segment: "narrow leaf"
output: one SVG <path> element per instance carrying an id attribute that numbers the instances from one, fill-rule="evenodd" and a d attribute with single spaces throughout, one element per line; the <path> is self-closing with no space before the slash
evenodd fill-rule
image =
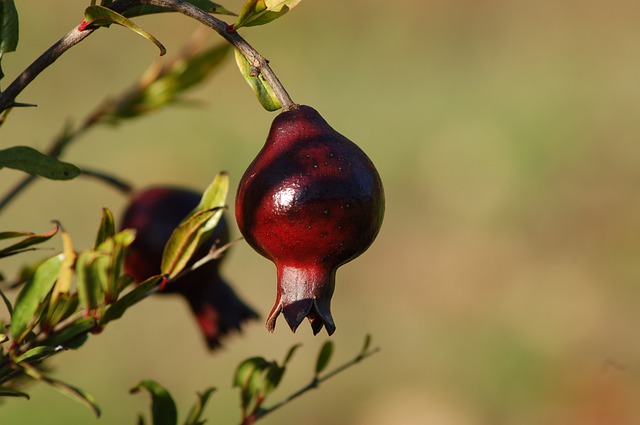
<path id="1" fill-rule="evenodd" d="M 280 102 L 275 95 L 274 91 L 257 69 L 254 68 L 240 52 L 236 48 L 235 53 L 236 63 L 241 73 L 249 85 L 254 91 L 259 102 L 267 111 L 274 111 L 280 109 L 282 106 Z"/>
<path id="2" fill-rule="evenodd" d="M 61 322 L 77 311 L 78 303 L 79 305 L 77 294 L 62 293 L 57 298 L 55 302 L 49 301 L 49 305 L 45 316 L 42 321 L 43 326 L 49 329 L 53 329 Z"/>
<path id="3" fill-rule="evenodd" d="M 198 205 L 195 210 L 197 211 L 201 211 L 224 207 L 225 205 L 229 187 L 229 177 L 227 172 L 219 172 L 204 192 Z M 212 230 L 217 223 L 209 224 L 210 227 L 205 230 Z M 222 211 L 218 214 L 221 215 Z"/>
<path id="4" fill-rule="evenodd" d="M 105 240 L 114 236 L 116 232 L 115 227 L 115 221 L 112 213 L 108 208 L 103 208 L 101 221 L 94 246 L 96 248 L 105 241 Z"/>
<path id="5" fill-rule="evenodd" d="M 130 390 L 131 394 L 136 393 L 143 389 L 148 391 L 152 398 L 152 421 L 153 425 L 177 425 L 177 411 L 175 403 L 169 392 L 159 384 L 157 382 L 150 380 L 146 380 L 139 383 Z"/>
<path id="6" fill-rule="evenodd" d="M 233 25 L 234 31 L 242 27 L 248 21 L 253 17 L 258 15 L 262 12 L 266 10 L 266 5 L 264 0 L 246 0 L 241 10 L 237 20 Z"/>
<path id="7" fill-rule="evenodd" d="M 19 17 L 13 0 L 0 0 L 0 53 L 12 52 L 16 50 L 19 38 Z"/>
<path id="8" fill-rule="evenodd" d="M 19 356 L 13 359 L 14 364 L 20 363 L 24 361 L 33 361 L 38 360 L 51 354 L 59 350 L 54 347 L 46 346 L 38 346 L 31 349 Z"/>
<path id="9" fill-rule="evenodd" d="M 64 329 L 44 340 L 43 345 L 54 347 L 62 346 L 65 348 L 70 348 L 75 349 L 82 345 L 86 339 L 87 333 L 95 329 L 96 325 L 96 320 L 92 317 L 84 317 L 76 320 L 72 323 L 65 325 Z"/>
<path id="10" fill-rule="evenodd" d="M 174 277 L 182 271 L 200 245 L 210 234 L 217 224 L 222 214 L 229 188 L 229 179 L 227 173 L 223 172 L 217 175 L 204 193 L 198 205 L 173 232 L 164 249 L 161 267 L 162 273 Z"/>
<path id="11" fill-rule="evenodd" d="M 138 26 L 126 17 L 112 10 L 102 6 L 94 5 L 95 6 L 90 6 L 85 9 L 85 23 L 78 29 L 83 30 L 88 27 L 93 26 L 108 26 L 114 23 L 125 27 L 137 33 L 155 44 L 160 49 L 160 57 L 166 53 L 166 48 L 152 35 Z"/>
<path id="12" fill-rule="evenodd" d="M 13 307 L 11 303 L 4 293 L 0 287 L 0 295 L 2 298 L 6 308 L 9 313 L 9 316 L 12 317 L 13 315 Z"/>
<path id="13" fill-rule="evenodd" d="M 100 415 L 100 409 L 94 397 L 90 394 L 81 389 L 74 386 L 53 378 L 45 376 L 42 372 L 35 367 L 25 362 L 19 364 L 19 367 L 29 376 L 37 380 L 48 383 L 61 393 L 73 399 L 82 403 L 91 409 L 96 415 L 98 418 Z"/>
<path id="14" fill-rule="evenodd" d="M 264 386 L 262 390 L 262 397 L 265 398 L 273 391 L 277 388 L 280 383 L 286 369 L 284 366 L 280 366 L 274 361 L 267 370 L 265 377 L 265 382 Z"/>
<path id="15" fill-rule="evenodd" d="M 89 393 L 79 388 L 59 380 L 48 377 L 45 377 L 43 380 L 51 385 L 61 393 L 74 400 L 80 402 L 91 409 L 96 416 L 100 418 L 101 412 L 96 399 Z"/>
<path id="16" fill-rule="evenodd" d="M 263 25 L 281 17 L 298 4 L 299 4 L 301 0 L 250 0 L 245 3 L 244 13 L 241 11 L 240 15 L 237 21 L 232 27 L 236 30 L 241 27 L 245 27 Z"/>
<path id="17" fill-rule="evenodd" d="M 0 250 L 0 258 L 6 257 L 23 251 L 33 246 L 47 241 L 53 237 L 58 232 L 59 228 L 57 226 L 49 232 L 40 235 L 29 232 L 4 232 L 0 233 L 0 240 L 19 237 L 24 237 L 21 241 Z"/>
<path id="18" fill-rule="evenodd" d="M 11 331 L 14 340 L 19 342 L 26 334 L 29 328 L 29 325 L 39 306 L 45 299 L 52 288 L 59 274 L 63 258 L 62 254 L 50 258 L 44 262 L 38 267 L 22 289 L 17 298 L 14 308 Z"/>
<path id="19" fill-rule="evenodd" d="M 286 366 L 293 357 L 293 356 L 298 349 L 299 348 L 303 345 L 301 344 L 294 344 L 289 350 L 283 361 L 283 366 Z"/>
<path id="20" fill-rule="evenodd" d="M 141 283 L 135 288 L 120 298 L 106 310 L 104 315 L 99 324 L 102 326 L 113 320 L 120 318 L 128 308 L 145 298 L 152 289 L 159 283 L 163 276 L 154 276 Z"/>
<path id="21" fill-rule="evenodd" d="M 369 334 L 368 333 L 365 337 L 362 348 L 361 347 L 360 355 L 364 355 L 369 350 L 371 342 L 371 335 Z"/>
<path id="22" fill-rule="evenodd" d="M 80 174 L 80 170 L 75 165 L 60 161 L 52 157 L 45 155 L 30 147 L 24 146 L 15 146 L 0 151 L 0 169 L 4 167 L 20 170 L 30 174 L 53 180 L 68 180 L 76 177 Z"/>
<path id="23" fill-rule="evenodd" d="M 26 393 L 6 388 L 0 388 L 0 397 L 20 397 L 24 398 L 28 400 L 30 399 L 30 396 Z"/>
<path id="24" fill-rule="evenodd" d="M 19 17 L 13 0 L 0 0 L 0 65 L 4 53 L 8 52 L 12 52 L 16 50 L 19 38 Z M 1 66 L 0 67 L 0 80 L 4 77 Z"/>
<path id="25" fill-rule="evenodd" d="M 71 288 L 73 273 L 73 269 L 75 262 L 77 256 L 73 249 L 73 244 L 70 236 L 58 222 L 57 224 L 60 229 L 63 247 L 63 259 L 57 281 L 54 287 L 50 303 L 51 305 L 55 304 L 58 298 L 62 294 L 68 294 Z"/>
<path id="26" fill-rule="evenodd" d="M 325 342 L 320 351 L 317 359 L 315 371 L 316 376 L 323 372 L 328 365 L 333 353 L 334 346 L 333 341 L 329 340 Z"/>
<path id="27" fill-rule="evenodd" d="M 203 393 L 197 393 L 197 397 L 196 401 L 192 407 L 183 425 L 200 425 L 205 422 L 200 420 L 205 406 L 212 393 L 215 391 L 215 388 L 211 387 L 206 389 Z"/>
<path id="28" fill-rule="evenodd" d="M 104 301 L 104 293 L 103 288 L 106 284 L 101 281 L 106 280 L 106 276 L 100 273 L 99 266 L 97 260 L 100 254 L 94 251 L 84 251 L 79 254 L 76 264 L 77 287 L 80 304 L 89 311 L 98 307 Z"/>
<path id="29" fill-rule="evenodd" d="M 217 210 L 208 210 L 199 212 L 189 218 L 175 229 L 171 237 L 165 246 L 161 267 L 162 274 L 167 274 L 170 278 L 175 277 L 182 271 L 189 261 L 199 245 L 204 228 L 209 220 L 216 216 Z"/>

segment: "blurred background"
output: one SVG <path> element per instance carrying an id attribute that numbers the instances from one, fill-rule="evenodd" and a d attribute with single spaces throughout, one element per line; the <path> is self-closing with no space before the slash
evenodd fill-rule
<path id="1" fill-rule="evenodd" d="M 278 22 L 240 31 L 269 61 L 295 101 L 314 106 L 333 127 L 359 144 L 377 165 L 385 183 L 387 208 L 384 226 L 375 244 L 360 258 L 340 269 L 332 308 L 336 322 L 334 366 L 356 354 L 367 332 L 381 352 L 261 421 L 264 425 L 284 423 L 365 425 L 634 424 L 640 423 L 640 84 L 640 3 L 632 0 L 597 1 L 443 0 L 397 2 L 305 1 Z M 262 321 L 251 324 L 242 335 L 230 338 L 222 351 L 208 354 L 184 303 L 171 297 L 153 297 L 130 311 L 77 352 L 66 352 L 53 361 L 56 376 L 93 393 L 104 410 L 102 419 L 43 384 L 31 387 L 32 400 L 10 400 L 1 405 L 1 424 L 134 424 L 138 412 L 148 413 L 149 397 L 127 393 L 141 379 L 156 379 L 173 393 L 183 418 L 198 392 L 211 385 L 218 387 L 206 413 L 211 423 L 239 423 L 239 397 L 230 387 L 234 367 L 245 357 L 257 355 L 280 360 L 292 344 L 303 343 L 280 390 L 273 395 L 274 402 L 309 382 L 316 354 L 327 334 L 313 337 L 307 322 L 293 335 L 281 320 L 274 334 L 267 334 Z M 167 182 L 203 190 L 219 170 L 229 171 L 234 191 L 240 176 L 262 145 L 274 115 L 261 109 L 230 58 L 218 75 L 188 95 L 203 106 L 174 107 L 115 128 L 95 128 L 70 147 L 63 158 L 78 165 L 108 170 L 140 187 Z M 106 97 L 125 90 L 158 56 L 154 45 L 119 26 L 97 32 L 65 55 L 23 92 L 18 101 L 37 103 L 38 108 L 14 110 L 0 135 L 0 146 L 27 145 L 44 150 L 67 121 L 79 121 Z M 38 181 L 0 215 L 1 230 L 47 231 L 53 219 L 61 220 L 81 250 L 92 245 L 103 206 L 119 214 L 126 201 L 121 194 L 91 179 L 78 179 L 68 183 Z M 80 21 L 86 0 L 30 4 L 18 1 L 22 34 L 18 51 L 4 57 L 5 85 L 34 58 Z M 275 268 L 242 242 L 232 249 L 222 271 L 245 299 L 266 317 L 275 298 Z M 137 19 L 175 54 L 199 24 L 175 14 Z M 0 193 L 5 193 L 23 175 L 2 169 Z M 3 273 L 10 277 L 27 255 L 2 262 Z M 238 12 L 243 2 L 230 0 L 223 5 Z"/>

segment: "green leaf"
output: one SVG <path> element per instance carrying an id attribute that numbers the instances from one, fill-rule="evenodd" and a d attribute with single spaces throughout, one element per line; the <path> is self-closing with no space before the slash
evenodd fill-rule
<path id="1" fill-rule="evenodd" d="M 196 212 L 220 208 L 225 206 L 229 185 L 229 177 L 227 172 L 219 172 L 204 192 L 198 205 L 195 210 Z M 215 223 L 208 223 L 206 230 L 213 230 L 217 223 L 217 219 Z M 219 211 L 219 216 L 222 216 L 222 211 Z"/>
<path id="2" fill-rule="evenodd" d="M 206 0 L 185 0 L 185 3 L 190 3 L 208 13 L 235 16 L 236 14 L 228 10 L 222 5 Z M 133 7 L 125 11 L 122 15 L 129 18 L 152 14 L 170 12 L 174 12 L 173 9 L 156 6 L 144 5 Z"/>
<path id="3" fill-rule="evenodd" d="M 109 26 L 114 23 L 125 27 L 137 33 L 155 44 L 160 49 L 160 57 L 166 53 L 166 48 L 152 35 L 138 26 L 126 17 L 112 10 L 102 6 L 94 5 L 95 6 L 90 6 L 85 9 L 84 18 L 85 23 L 79 27 L 79 30 L 83 30 L 89 27 Z"/>
<path id="4" fill-rule="evenodd" d="M 44 376 L 43 381 L 51 385 L 62 394 L 89 407 L 97 417 L 100 417 L 101 411 L 96 399 L 89 393 L 77 387 L 56 379 Z"/>
<path id="5" fill-rule="evenodd" d="M 77 177 L 81 171 L 75 165 L 60 161 L 52 157 L 45 155 L 34 149 L 26 146 L 15 146 L 0 151 L 0 169 L 4 167 L 20 170 L 30 174 L 53 180 L 68 180 Z"/>
<path id="6" fill-rule="evenodd" d="M 266 24 L 276 19 L 281 17 L 298 4 L 302 0 L 248 0 L 243 7 L 236 22 L 232 25 L 235 30 L 244 27 L 262 25 Z"/>
<path id="7" fill-rule="evenodd" d="M 245 360 L 238 365 L 235 372 L 232 386 L 235 387 L 240 388 L 244 387 L 247 383 L 251 375 L 255 369 L 259 369 L 264 370 L 269 363 L 265 358 L 261 357 L 252 357 Z"/>
<path id="8" fill-rule="evenodd" d="M 293 357 L 293 356 L 298 349 L 303 345 L 301 344 L 294 344 L 289 350 L 283 361 L 283 366 L 286 366 Z"/>
<path id="9" fill-rule="evenodd" d="M 267 370 L 264 378 L 265 382 L 262 391 L 262 397 L 265 398 L 274 390 L 275 390 L 280 383 L 286 369 L 284 366 L 279 366 L 276 362 L 272 362 Z"/>
<path id="10" fill-rule="evenodd" d="M 245 57 L 237 50 L 235 50 L 235 56 L 237 65 L 241 73 L 249 85 L 254 91 L 259 102 L 267 111 L 274 111 L 280 109 L 282 106 L 280 102 L 275 95 L 274 91 L 264 78 L 261 73 L 253 67 Z"/>
<path id="11" fill-rule="evenodd" d="M 98 307 L 104 300 L 104 294 L 103 287 L 107 284 L 102 281 L 106 281 L 106 273 L 100 269 L 100 265 L 97 260 L 101 255 L 95 251 L 84 251 L 79 254 L 76 263 L 76 278 L 79 301 L 83 307 L 90 311 Z"/>
<path id="12" fill-rule="evenodd" d="M 3 300 L 3 301 L 8 312 L 9 312 L 9 316 L 12 317 L 13 315 L 13 308 L 11 303 L 4 293 L 0 287 L 0 295 Z"/>
<path id="13" fill-rule="evenodd" d="M 12 52 L 16 50 L 19 38 L 19 17 L 13 0 L 0 0 L 0 65 L 4 53 L 8 52 Z M 0 67 L 0 80 L 4 77 L 1 66 Z"/>
<path id="14" fill-rule="evenodd" d="M 211 387 L 206 389 L 203 393 L 197 393 L 197 399 L 185 420 L 184 425 L 201 425 L 205 423 L 205 421 L 200 419 L 202 415 L 205 406 L 209 399 L 211 394 L 215 391 L 215 388 Z"/>
<path id="15" fill-rule="evenodd" d="M 120 120 L 140 116 L 159 109 L 173 103 L 179 102 L 183 93 L 212 75 L 219 69 L 231 47 L 226 43 L 221 44 L 202 50 L 201 40 L 195 39 L 190 43 L 189 48 L 183 50 L 178 56 L 163 64 L 155 63 L 144 73 L 133 89 L 121 96 L 118 101 L 111 102 L 106 109 L 106 118 L 115 124 Z"/>
<path id="16" fill-rule="evenodd" d="M 107 239 L 95 250 L 101 254 L 95 261 L 99 271 L 104 277 L 101 281 L 108 302 L 113 302 L 117 299 L 119 291 L 120 280 L 127 247 L 131 245 L 135 238 L 135 231 L 130 229 L 126 229 Z"/>
<path id="17" fill-rule="evenodd" d="M 26 393 L 6 388 L 0 388 L 0 397 L 20 397 L 24 398 L 28 400 L 30 399 L 30 396 Z"/>
<path id="18" fill-rule="evenodd" d="M 100 409 L 94 397 L 90 394 L 76 387 L 59 380 L 46 376 L 39 370 L 35 367 L 25 362 L 19 364 L 19 366 L 26 374 L 34 379 L 50 384 L 57 390 L 63 394 L 71 398 L 84 404 L 88 407 L 99 417 L 100 415 Z"/>
<path id="19" fill-rule="evenodd" d="M 46 346 L 37 346 L 27 351 L 21 355 L 13 359 L 13 362 L 17 364 L 26 361 L 31 361 L 38 360 L 44 357 L 46 357 L 60 350 L 56 347 Z"/>
<path id="20" fill-rule="evenodd" d="M 328 340 L 324 344 L 321 349 L 318 356 L 316 364 L 315 371 L 316 376 L 326 369 L 331 359 L 333 353 L 334 345 L 332 341 Z"/>
<path id="21" fill-rule="evenodd" d="M 96 248 L 105 241 L 105 240 L 114 236 L 116 232 L 115 227 L 115 221 L 112 213 L 108 208 L 103 208 L 101 221 L 94 245 L 94 248 Z"/>
<path id="22" fill-rule="evenodd" d="M 10 246 L 0 250 L 0 258 L 2 258 L 14 255 L 28 249 L 34 245 L 40 244 L 49 240 L 58 232 L 59 229 L 57 225 L 54 229 L 44 234 L 39 235 L 31 232 L 0 232 L 0 240 L 19 237 L 24 238 L 20 241 Z"/>
<path id="23" fill-rule="evenodd" d="M 29 330 L 29 324 L 33 321 L 35 313 L 42 302 L 43 302 L 54 285 L 60 271 L 64 255 L 60 254 L 46 260 L 38 267 L 22 289 L 17 298 L 15 303 L 11 329 L 13 338 L 17 342 L 21 341 L 26 335 Z"/>
<path id="24" fill-rule="evenodd" d="M 63 294 L 65 293 L 59 295 L 55 301 L 51 301 L 44 318 L 43 319 L 43 325 L 48 329 L 53 329 L 54 327 L 77 311 L 78 303 L 79 305 L 77 294 Z"/>
<path id="25" fill-rule="evenodd" d="M 71 286 L 73 275 L 73 269 L 77 255 L 74 251 L 72 241 L 70 236 L 58 222 L 57 224 L 61 231 L 61 235 L 63 246 L 63 259 L 59 275 L 53 290 L 50 302 L 51 304 L 55 303 L 60 295 L 69 293 Z"/>
<path id="26" fill-rule="evenodd" d="M 60 331 L 44 340 L 41 344 L 53 347 L 63 346 L 65 348 L 75 349 L 81 346 L 87 339 L 87 333 L 93 331 L 96 327 L 96 320 L 92 317 L 82 317 L 67 325 Z"/>
<path id="27" fill-rule="evenodd" d="M 150 380 L 143 380 L 130 390 L 131 394 L 136 393 L 143 389 L 148 391 L 152 398 L 152 421 L 153 425 L 177 425 L 177 411 L 175 403 L 169 392 L 159 384 L 157 382 Z"/>
<path id="28" fill-rule="evenodd" d="M 203 241 L 209 236 L 217 224 L 222 214 L 229 186 L 229 179 L 227 173 L 219 173 L 214 180 L 205 191 L 198 206 L 174 230 L 164 249 L 161 267 L 162 273 L 172 278 L 178 275 L 184 268 Z"/>
<path id="29" fill-rule="evenodd" d="M 359 355 L 364 355 L 369 350 L 371 342 L 371 335 L 369 334 L 368 333 L 365 337 L 361 350 Z"/>
<path id="30" fill-rule="evenodd" d="M 262 357 L 252 357 L 240 363 L 237 367 L 234 376 L 233 387 L 240 388 L 242 409 L 246 412 L 250 404 L 254 401 L 260 390 L 258 387 L 259 379 L 263 372 L 271 363 Z"/>
<path id="31" fill-rule="evenodd" d="M 106 310 L 104 315 L 99 324 L 102 326 L 113 320 L 120 318 L 128 308 L 145 298 L 152 289 L 159 283 L 163 276 L 154 276 L 141 283 L 135 288 L 120 298 Z"/>

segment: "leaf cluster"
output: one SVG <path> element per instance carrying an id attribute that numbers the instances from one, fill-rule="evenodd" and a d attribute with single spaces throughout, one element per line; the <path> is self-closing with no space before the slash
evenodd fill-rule
<path id="1" fill-rule="evenodd" d="M 158 285 L 190 270 L 184 270 L 191 257 L 202 244 L 219 221 L 228 191 L 228 176 L 220 172 L 203 195 L 200 203 L 194 210 L 174 231 L 164 251 L 162 274 L 150 278 L 131 289 L 132 279 L 122 271 L 127 249 L 135 239 L 135 233 L 129 229 L 116 231 L 113 214 L 104 208 L 94 247 L 77 252 L 70 236 L 58 222 L 52 231 L 40 235 L 26 232 L 0 232 L 0 240 L 16 240 L 0 250 L 0 257 L 15 255 L 34 248 L 59 234 L 62 240 L 62 251 L 27 268 L 21 274 L 24 281 L 13 306 L 5 293 L 0 290 L 9 318 L 1 324 L 11 333 L 0 335 L 0 396 L 27 396 L 22 392 L 15 390 L 12 384 L 16 378 L 25 377 L 48 383 L 87 404 L 99 415 L 99 410 L 93 398 L 79 389 L 48 376 L 42 366 L 44 360 L 60 352 L 81 347 L 90 334 L 102 332 L 108 323 L 121 317 L 131 307 L 139 302 L 156 289 Z"/>

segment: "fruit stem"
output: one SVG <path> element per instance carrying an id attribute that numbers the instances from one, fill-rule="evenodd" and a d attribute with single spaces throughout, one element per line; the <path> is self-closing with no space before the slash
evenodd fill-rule
<path id="1" fill-rule="evenodd" d="M 230 25 L 227 23 L 209 14 L 192 4 L 179 0 L 140 0 L 140 4 L 145 4 L 169 8 L 181 13 L 194 19 L 211 28 L 226 40 L 240 52 L 262 75 L 272 88 L 284 111 L 288 111 L 297 107 L 276 75 L 270 67 L 267 60 L 258 52 L 242 37 L 235 31 L 229 31 Z"/>

